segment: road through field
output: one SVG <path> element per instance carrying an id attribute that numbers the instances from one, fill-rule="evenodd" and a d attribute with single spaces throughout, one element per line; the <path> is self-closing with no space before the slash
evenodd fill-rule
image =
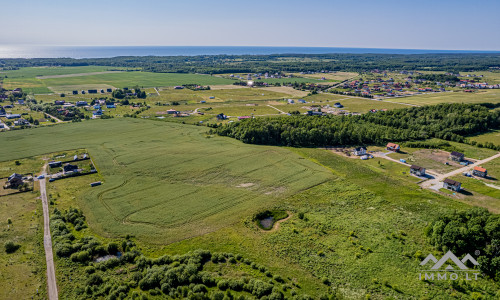
<path id="1" fill-rule="evenodd" d="M 54 261 L 53 257 L 52 244 L 50 230 L 49 210 L 47 198 L 46 187 L 46 179 L 44 178 L 39 180 L 41 197 L 42 201 L 44 221 L 44 244 L 46 260 L 47 270 L 48 300 L 58 300 L 58 294 L 55 273 Z M 45 174 L 47 165 L 43 165 L 42 174 Z"/>
<path id="2" fill-rule="evenodd" d="M 483 164 L 492 160 L 500 157 L 500 152 L 497 154 L 482 160 L 477 161 L 473 164 L 450 172 L 445 174 L 441 174 L 435 177 L 434 179 L 426 181 L 421 184 L 422 187 L 427 188 L 431 188 L 436 186 L 437 185 L 446 178 L 461 174 L 465 172 L 469 171 L 476 166 Z"/>

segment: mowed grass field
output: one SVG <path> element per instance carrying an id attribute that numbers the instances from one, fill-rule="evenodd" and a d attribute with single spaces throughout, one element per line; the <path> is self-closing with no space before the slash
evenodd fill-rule
<path id="1" fill-rule="evenodd" d="M 0 157 L 4 160 L 9 160 L 76 148 L 87 148 L 104 181 L 102 186 L 74 192 L 78 197 L 78 203 L 84 210 L 92 227 L 103 236 L 122 236 L 133 233 L 140 239 L 164 244 L 211 232 L 234 223 L 262 208 L 276 203 L 279 199 L 331 179 L 331 174 L 325 169 L 283 148 L 244 145 L 237 141 L 227 138 L 205 136 L 206 128 L 163 122 L 154 122 L 137 119 L 121 118 L 109 120 L 99 120 L 7 133 L 0 135 Z"/>
<path id="2" fill-rule="evenodd" d="M 500 103 L 500 90 L 496 89 L 491 90 L 480 90 L 473 93 L 457 92 L 450 92 L 434 93 L 418 95 L 408 97 L 398 98 L 391 98 L 385 99 L 385 101 L 392 102 L 396 102 L 413 104 L 418 105 L 431 105 L 443 103 Z"/>
<path id="3" fill-rule="evenodd" d="M 154 73 L 137 71 L 131 72 L 123 72 L 105 73 L 111 70 L 125 70 L 124 68 L 92 66 L 87 67 L 64 67 L 22 68 L 18 70 L 6 71 L 0 72 L 0 76 L 6 77 L 3 82 L 4 88 L 9 89 L 22 88 L 25 92 L 39 94 L 55 92 L 67 92 L 73 89 L 99 89 L 111 86 L 118 88 L 139 86 L 144 87 L 174 86 L 185 84 L 218 85 L 232 84 L 234 80 L 214 76 L 194 74 Z M 55 76 L 52 78 L 44 78 L 39 76 Z M 89 73 L 87 76 L 82 73 Z M 69 76 L 72 74 L 76 76 Z"/>

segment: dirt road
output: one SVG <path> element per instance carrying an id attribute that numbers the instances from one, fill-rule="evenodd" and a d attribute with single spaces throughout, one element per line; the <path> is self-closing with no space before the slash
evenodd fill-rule
<path id="1" fill-rule="evenodd" d="M 46 260 L 47 270 L 48 300 L 58 300 L 58 294 L 55 274 L 55 270 L 53 256 L 51 236 L 50 232 L 49 213 L 49 209 L 46 190 L 46 179 L 39 179 L 41 197 L 42 201 L 44 221 L 44 244 Z M 45 174 L 47 165 L 44 165 L 42 173 Z"/>

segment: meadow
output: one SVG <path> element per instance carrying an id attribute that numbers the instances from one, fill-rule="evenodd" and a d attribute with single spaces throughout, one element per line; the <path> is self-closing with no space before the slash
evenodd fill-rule
<path id="1" fill-rule="evenodd" d="M 0 76 L 7 76 L 3 81 L 4 88 L 9 89 L 22 88 L 26 93 L 42 94 L 46 94 L 54 92 L 71 92 L 72 90 L 93 89 L 98 89 L 112 87 L 118 88 L 139 86 L 144 87 L 154 87 L 173 86 L 185 84 L 215 85 L 232 84 L 234 80 L 214 76 L 195 74 L 155 73 L 137 71 L 129 72 L 120 72 L 106 73 L 112 70 L 126 70 L 125 68 L 90 66 L 88 67 L 52 67 L 30 68 L 21 68 L 18 70 L 4 71 L 0 72 Z"/>
<path id="2" fill-rule="evenodd" d="M 78 202 L 83 209 L 94 229 L 104 236 L 121 236 L 132 233 L 142 240 L 160 243 L 168 243 L 211 232 L 231 224 L 265 206 L 276 202 L 280 198 L 329 180 L 331 176 L 328 171 L 295 155 L 286 149 L 245 145 L 227 138 L 205 136 L 206 128 L 163 122 L 153 122 L 137 119 L 122 118 L 110 120 L 99 120 L 1 134 L 0 140 L 3 145 L 0 156 L 4 160 L 9 160 L 69 149 L 87 148 L 104 180 L 104 185 L 92 189 L 88 187 Z M 18 149 L 15 153 L 7 149 Z"/>
<path id="3" fill-rule="evenodd" d="M 43 250 L 43 220 L 41 202 L 37 199 L 38 191 L 28 192 L 0 197 L 0 287 L 0 299 L 46 299 L 45 266 L 45 256 Z M 22 174 L 39 172 L 43 162 L 39 156 L 16 161 L 8 161 L 0 162 L 0 178 L 5 178 L 15 172 Z M 4 246 L 6 242 L 12 242 L 20 247 L 14 253 L 6 254 Z M 5 182 L 0 182 L 2 186 Z"/>
<path id="4" fill-rule="evenodd" d="M 500 145 L 500 131 L 496 130 L 493 130 L 493 131 L 480 135 L 469 137 L 469 140 L 484 144 L 487 143 L 492 143 L 495 145 Z"/>
<path id="5" fill-rule="evenodd" d="M 390 98 L 384 100 L 390 102 L 396 102 L 412 104 L 417 105 L 432 105 L 442 103 L 500 103 L 500 92 L 497 88 L 492 90 L 480 90 L 473 93 L 466 93 L 462 91 L 458 92 L 452 92 L 434 93 L 424 94 L 406 97 L 394 98 Z"/>

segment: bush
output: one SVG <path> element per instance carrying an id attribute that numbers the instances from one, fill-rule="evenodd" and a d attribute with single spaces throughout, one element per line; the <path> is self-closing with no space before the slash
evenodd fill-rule
<path id="1" fill-rule="evenodd" d="M 9 254 L 12 253 L 16 252 L 20 247 L 21 246 L 11 241 L 9 241 L 4 244 L 5 252 Z"/>
<path id="2" fill-rule="evenodd" d="M 87 283 L 88 285 L 93 286 L 97 286 L 102 284 L 103 282 L 103 281 L 102 277 L 98 274 L 94 274 L 90 275 L 88 280 Z"/>

